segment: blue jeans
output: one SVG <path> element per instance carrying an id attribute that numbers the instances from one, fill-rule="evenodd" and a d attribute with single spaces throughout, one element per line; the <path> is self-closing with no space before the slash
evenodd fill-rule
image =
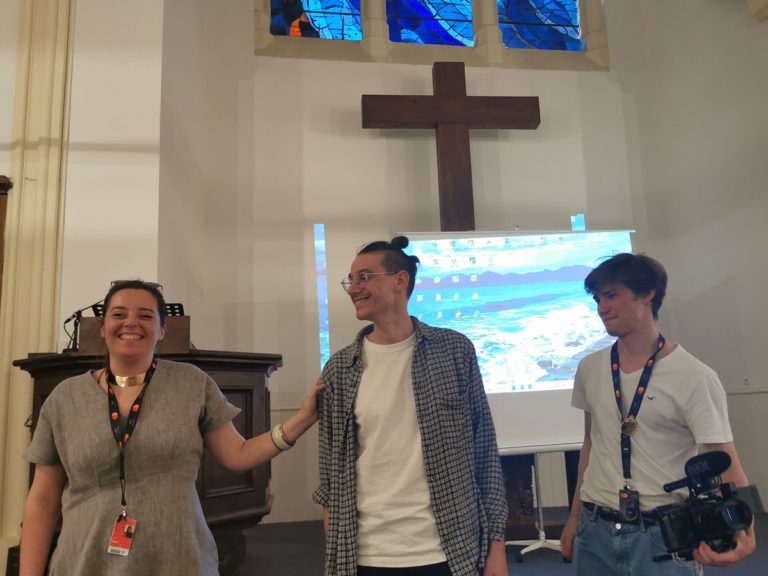
<path id="1" fill-rule="evenodd" d="M 693 561 L 684 562 L 676 560 L 654 562 L 653 558 L 666 553 L 660 527 L 656 525 L 619 524 L 596 517 L 596 513 L 582 507 L 574 547 L 574 560 L 577 576 L 697 576 L 703 573 L 701 566 Z"/>

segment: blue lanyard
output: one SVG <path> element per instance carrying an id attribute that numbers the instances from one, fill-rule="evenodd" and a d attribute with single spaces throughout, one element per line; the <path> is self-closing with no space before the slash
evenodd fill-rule
<path id="1" fill-rule="evenodd" d="M 631 456 L 631 437 L 637 429 L 637 415 L 649 383 L 652 371 L 655 365 L 656 357 L 663 348 L 666 342 L 663 336 L 659 334 L 656 350 L 646 362 L 633 398 L 628 414 L 624 418 L 623 402 L 620 379 L 620 363 L 618 351 L 618 341 L 611 347 L 611 370 L 615 396 L 620 416 L 622 420 L 621 427 L 621 450 L 623 474 L 625 479 L 631 478 L 630 470 Z"/>

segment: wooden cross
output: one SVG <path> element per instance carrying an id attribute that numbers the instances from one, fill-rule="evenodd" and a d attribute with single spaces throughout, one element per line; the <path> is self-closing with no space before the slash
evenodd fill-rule
<path id="1" fill-rule="evenodd" d="M 436 134 L 441 230 L 446 231 L 474 230 L 475 225 L 469 135 L 469 128 L 494 129 L 536 129 L 540 123 L 539 97 L 485 97 L 467 96 L 463 62 L 436 62 L 433 66 L 433 96 L 362 95 L 362 128 L 435 128 Z"/>

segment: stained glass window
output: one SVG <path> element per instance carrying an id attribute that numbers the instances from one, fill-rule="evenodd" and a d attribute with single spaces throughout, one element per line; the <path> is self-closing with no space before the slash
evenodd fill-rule
<path id="1" fill-rule="evenodd" d="M 386 5 L 390 39 L 394 42 L 447 45 L 473 46 L 472 0 L 387 0 Z"/>
<path id="2" fill-rule="evenodd" d="M 271 19 L 270 32 L 274 35 L 346 40 L 362 40 L 362 23 L 360 15 L 360 0 L 271 0 Z"/>
<path id="3" fill-rule="evenodd" d="M 579 0 L 497 0 L 499 21 L 504 46 L 511 48 L 580 51 L 585 48 L 580 29 Z M 386 0 L 387 18 L 390 40 L 394 42 L 464 46 L 474 46 L 472 0 Z M 271 33 L 275 35 L 347 40 L 362 40 L 360 0 L 271 0 Z"/>
<path id="4" fill-rule="evenodd" d="M 584 49 L 580 28 L 578 0 L 497 0 L 499 11 L 499 22 L 504 46 L 511 48 L 521 48 L 547 50 L 557 50 L 580 51 Z"/>

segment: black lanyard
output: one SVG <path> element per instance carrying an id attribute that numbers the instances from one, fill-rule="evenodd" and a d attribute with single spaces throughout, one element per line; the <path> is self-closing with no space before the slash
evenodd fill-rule
<path id="1" fill-rule="evenodd" d="M 124 457 L 124 447 L 129 440 L 136 426 L 139 417 L 144 396 L 157 365 L 157 360 L 154 358 L 144 377 L 144 387 L 132 405 L 127 418 L 125 430 L 121 426 L 118 402 L 112 386 L 117 386 L 115 376 L 108 367 L 105 372 L 108 392 L 108 415 L 111 429 L 119 450 L 119 462 L 122 510 L 120 516 L 125 519 L 127 506 L 125 491 L 126 483 Z"/>
<path id="2" fill-rule="evenodd" d="M 628 414 L 624 417 L 623 401 L 620 380 L 620 363 L 618 351 L 618 341 L 611 347 L 611 371 L 616 401 L 622 421 L 621 426 L 621 451 L 623 472 L 625 480 L 630 479 L 631 447 L 631 436 L 637 428 L 637 416 L 648 385 L 657 355 L 664 348 L 665 340 L 663 336 L 659 334 L 656 350 L 646 362 L 637 387 Z"/>

